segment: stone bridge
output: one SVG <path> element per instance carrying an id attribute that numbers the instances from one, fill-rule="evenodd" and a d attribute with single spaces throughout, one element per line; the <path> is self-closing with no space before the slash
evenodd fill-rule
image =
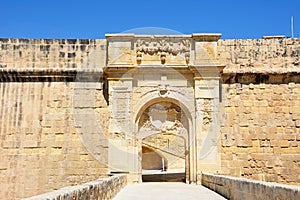
<path id="1" fill-rule="evenodd" d="M 135 184 L 127 184 L 127 175 L 116 175 L 105 179 L 101 179 L 81 185 L 63 188 L 52 192 L 28 198 L 24 200 L 59 200 L 79 199 L 92 200 L 97 199 L 101 200 L 105 199 L 126 200 L 136 199 L 155 200 L 164 199 L 168 200 L 183 199 L 191 200 L 202 199 L 216 199 L 214 200 L 228 199 L 237 200 L 241 199 L 254 200 L 276 199 L 285 200 L 296 200 L 300 198 L 300 187 L 259 181 L 255 181 L 247 179 L 236 178 L 227 176 L 207 174 L 202 174 L 202 186 L 198 185 L 191 185 L 178 182 L 158 182 Z"/>

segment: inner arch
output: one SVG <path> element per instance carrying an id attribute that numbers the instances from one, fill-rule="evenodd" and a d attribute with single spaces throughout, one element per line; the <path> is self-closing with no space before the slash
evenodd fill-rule
<path id="1" fill-rule="evenodd" d="M 173 178 L 181 181 L 186 179 L 186 171 L 190 171 L 188 169 L 189 164 L 188 162 L 189 158 L 188 151 L 189 125 L 189 120 L 181 106 L 173 102 L 167 101 L 164 99 L 160 99 L 160 101 L 152 101 L 142 112 L 137 122 L 138 130 L 138 135 L 141 140 L 141 158 L 142 162 L 141 162 L 143 173 L 149 173 L 149 170 L 157 170 L 152 173 L 158 173 L 157 175 L 165 176 L 165 174 L 172 174 Z M 157 171 L 158 170 L 162 170 L 163 174 Z"/>

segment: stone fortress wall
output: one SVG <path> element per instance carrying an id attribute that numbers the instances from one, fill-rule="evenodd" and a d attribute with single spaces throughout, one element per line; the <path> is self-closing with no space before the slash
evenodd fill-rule
<path id="1" fill-rule="evenodd" d="M 103 81 L 103 68 L 106 64 L 106 40 L 4 39 L 0 39 L 0 103 L 0 132 L 1 136 L 0 145 L 0 196 L 4 198 L 17 199 L 42 193 L 63 187 L 98 179 L 108 173 L 108 168 L 103 161 L 107 160 L 107 146 L 103 142 L 99 152 L 90 152 L 81 133 L 88 133 L 89 137 L 96 141 L 103 141 L 95 127 L 100 127 L 101 131 L 106 132 L 109 113 L 105 93 L 105 85 Z M 222 101 L 225 106 L 225 120 L 221 125 L 221 133 L 219 151 L 221 155 L 221 169 L 218 173 L 260 180 L 300 184 L 300 162 L 300 78 L 299 73 L 300 39 L 282 38 L 253 40 L 219 40 L 217 48 L 219 62 L 226 65 L 222 75 Z M 99 113 L 97 120 L 91 115 L 80 115 L 89 112 Z M 86 80 L 84 74 L 92 74 L 94 78 Z M 82 97 L 78 102 L 75 98 L 77 93 Z M 74 119 L 74 113 L 79 113 L 79 118 Z M 93 101 L 87 98 L 92 93 Z"/>
<path id="2" fill-rule="evenodd" d="M 221 63 L 227 64 L 223 76 L 223 89 L 225 97 L 225 107 L 226 119 L 222 127 L 222 134 L 221 138 L 222 148 L 222 174 L 226 174 L 231 175 L 259 180 L 283 183 L 290 183 L 299 184 L 300 180 L 299 174 L 300 166 L 300 73 L 299 59 L 300 55 L 300 40 L 288 38 L 287 39 L 271 38 L 270 39 L 248 40 L 221 40 L 218 44 L 218 50 Z"/>
<path id="3" fill-rule="evenodd" d="M 92 68 L 99 67 L 99 60 L 101 64 L 101 49 L 105 49 L 105 41 L 101 40 L 43 40 L 1 39 L 0 64 L 1 87 L 0 130 L 1 134 L 0 147 L 0 199 L 17 199 L 42 193 L 63 187 L 95 180 L 107 173 L 107 167 L 89 153 L 80 136 L 81 132 L 93 132 L 94 125 L 90 124 L 90 129 L 81 130 L 80 124 L 74 118 L 74 109 L 87 110 L 94 110 L 101 116 L 105 116 L 107 104 L 102 95 L 102 83 L 87 82 L 81 87 L 81 83 L 74 81 L 77 74 L 67 69 Z M 74 100 L 75 92 L 84 96 L 92 90 L 95 94 L 94 101 L 79 102 Z M 106 117 L 99 117 L 99 122 L 105 129 Z M 97 72 L 97 76 L 101 77 L 101 68 Z M 106 152 L 102 151 L 103 157 L 107 157 Z M 39 76 L 38 81 L 34 76 Z M 89 116 L 84 117 L 89 121 Z M 15 78 L 20 76 L 22 80 Z M 46 71 L 52 69 L 51 73 Z"/>

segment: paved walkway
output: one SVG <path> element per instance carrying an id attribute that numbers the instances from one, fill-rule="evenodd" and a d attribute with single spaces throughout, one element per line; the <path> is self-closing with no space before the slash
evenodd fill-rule
<path id="1" fill-rule="evenodd" d="M 114 199 L 117 200 L 163 200 L 197 200 L 201 199 L 206 200 L 224 200 L 225 198 L 214 192 L 210 190 L 205 187 L 197 185 L 191 185 L 182 183 L 162 182 L 152 182 L 154 183 L 148 182 L 150 183 L 146 183 L 138 184 L 128 185 L 118 193 Z"/>

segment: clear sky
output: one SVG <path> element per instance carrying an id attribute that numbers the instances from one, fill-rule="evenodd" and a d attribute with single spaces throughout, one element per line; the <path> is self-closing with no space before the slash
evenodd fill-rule
<path id="1" fill-rule="evenodd" d="M 300 0 L 249 0 L 245 1 L 231 0 L 168 0 L 101 0 L 0 0 L 0 38 L 104 38 L 105 33 L 119 33 L 130 29 L 142 27 L 162 27 L 178 31 L 185 34 L 196 33 L 222 33 L 222 39 L 235 38 L 260 38 L 265 35 L 282 35 L 291 36 L 291 16 L 294 16 L 294 37 L 300 37 Z"/>

